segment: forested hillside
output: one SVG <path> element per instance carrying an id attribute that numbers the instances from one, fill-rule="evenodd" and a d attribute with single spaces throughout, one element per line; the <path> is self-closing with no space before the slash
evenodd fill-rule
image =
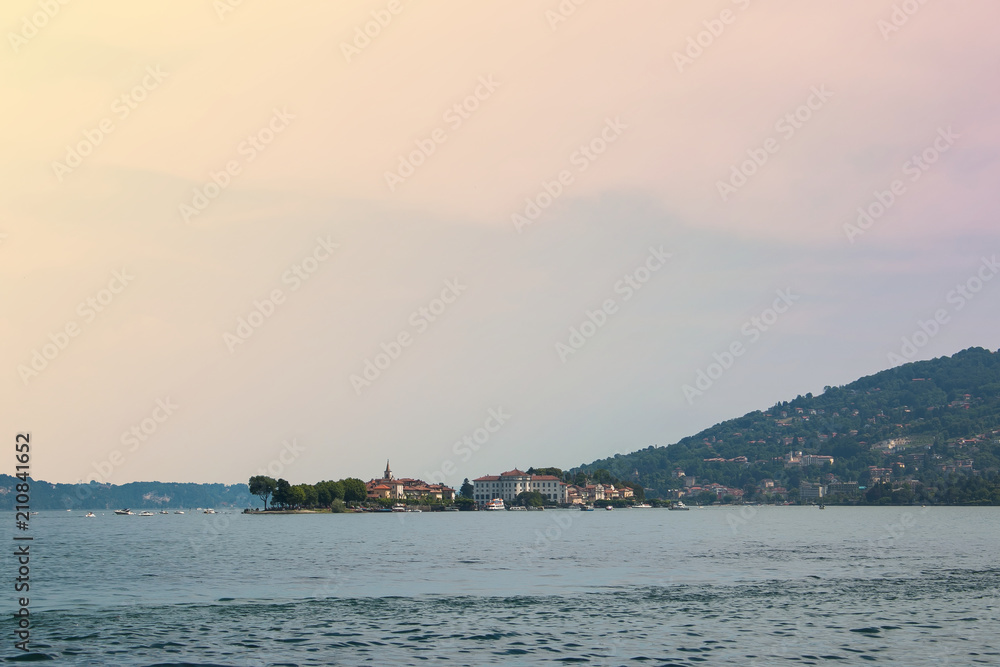
<path id="1" fill-rule="evenodd" d="M 698 485 L 716 483 L 743 491 L 745 499 L 766 495 L 768 480 L 794 500 L 803 481 L 827 484 L 856 481 L 863 488 L 857 493 L 842 492 L 856 502 L 907 502 L 1000 503 L 1000 354 L 981 348 L 971 348 L 948 357 L 906 364 L 839 387 L 827 387 L 821 396 L 806 395 L 718 424 L 668 447 L 651 447 L 584 465 L 574 471 L 589 472 L 604 468 L 621 479 L 639 482 L 647 489 L 647 495 L 667 496 L 684 487 L 685 478 L 695 477 Z M 833 456 L 834 463 L 815 463 L 808 455 Z"/>

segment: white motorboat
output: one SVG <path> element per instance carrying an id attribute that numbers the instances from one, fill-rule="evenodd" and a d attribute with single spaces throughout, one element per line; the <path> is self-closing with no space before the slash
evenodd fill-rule
<path id="1" fill-rule="evenodd" d="M 140 512 L 139 516 L 154 516 L 154 513 L 150 511 L 144 511 Z"/>
<path id="2" fill-rule="evenodd" d="M 85 518 L 96 518 L 96 515 L 92 512 L 88 512 L 85 516 Z"/>
<path id="3" fill-rule="evenodd" d="M 505 510 L 504 501 L 500 498 L 494 498 L 489 501 L 486 506 L 486 511 L 492 511 Z"/>
<path id="4" fill-rule="evenodd" d="M 392 506 L 391 511 L 394 512 L 406 512 L 407 510 L 405 506 L 405 505 L 398 503 Z"/>
<path id="5" fill-rule="evenodd" d="M 683 503 L 683 502 L 679 500 L 669 506 L 667 510 L 680 511 L 688 511 L 690 508 Z"/>
<path id="6" fill-rule="evenodd" d="M 175 511 L 174 514 L 185 514 L 185 512 L 183 511 L 177 510 L 179 511 Z"/>
<path id="7" fill-rule="evenodd" d="M 169 514 L 169 512 L 165 510 L 162 510 L 158 513 L 161 514 Z"/>
<path id="8" fill-rule="evenodd" d="M 610 505 L 609 505 L 604 508 L 608 511 L 612 511 L 614 508 Z"/>
<path id="9" fill-rule="evenodd" d="M 631 506 L 633 508 L 651 508 L 651 505 L 644 503 L 641 503 Z"/>
<path id="10" fill-rule="evenodd" d="M 217 512 L 213 509 L 206 509 L 202 512 L 205 514 L 216 514 Z"/>
<path id="11" fill-rule="evenodd" d="M 407 509 L 404 511 L 408 512 L 415 513 L 422 513 L 422 510 L 418 509 Z"/>
<path id="12" fill-rule="evenodd" d="M 125 508 L 123 509 L 116 510 L 115 509 L 114 514 L 119 515 L 130 515 L 134 514 L 129 508 Z"/>

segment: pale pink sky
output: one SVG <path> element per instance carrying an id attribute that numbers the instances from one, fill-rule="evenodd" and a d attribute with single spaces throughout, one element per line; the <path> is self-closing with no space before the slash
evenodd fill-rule
<path id="1" fill-rule="evenodd" d="M 427 477 L 452 461 L 447 483 L 519 466 L 572 466 L 614 453 L 673 442 L 715 422 L 889 367 L 924 322 L 943 309 L 946 321 L 905 359 L 927 359 L 975 345 L 997 349 L 997 279 L 966 298 L 955 289 L 993 275 L 988 260 L 1000 251 L 996 220 L 1000 176 L 995 2 L 927 3 L 889 33 L 895 2 L 675 2 L 285 3 L 189 1 L 154 7 L 123 2 L 67 3 L 49 18 L 35 1 L 10 0 L 0 11 L 6 44 L 0 57 L 0 178 L 0 333 L 8 369 L 0 381 L 3 433 L 31 430 L 37 442 L 32 474 L 51 481 L 242 481 L 273 463 L 293 437 L 302 451 L 280 474 L 293 482 L 376 474 L 388 456 L 401 476 Z M 501 405 L 512 417 L 472 455 L 456 453 L 454 445 Z M 683 391 L 735 342 L 746 349 L 700 396 Z M 284 298 L 243 343 L 233 344 L 238 322 L 276 289 Z M 400 333 L 411 341 L 368 387 L 352 381 Z M 672 255 L 629 299 L 619 280 L 646 265 L 651 246 Z M 609 298 L 614 310 L 580 349 L 565 354 L 572 332 Z M 798 299 L 756 338 L 753 323 L 788 288 Z M 516 229 L 511 216 L 547 192 L 559 193 L 532 223 Z M 421 144 L 434 150 L 389 188 L 386 175 Z M 891 190 L 889 209 L 866 229 L 844 229 Z M 744 184 L 720 197 L 720 182 L 756 154 Z M 355 52 L 345 48 L 375 15 L 385 22 Z M 463 286 L 449 304 L 433 302 L 455 279 Z M 226 187 L 199 201 L 213 173 Z M 315 272 L 305 281 L 293 273 L 306 256 Z M 577 7 L 564 21 L 552 21 L 559 7 Z M 445 308 L 431 323 L 419 308 Z M 177 407 L 167 416 L 156 404 L 169 398 Z M 148 428 L 137 446 L 127 432 Z M 926 171 L 911 160 L 926 152 Z"/>

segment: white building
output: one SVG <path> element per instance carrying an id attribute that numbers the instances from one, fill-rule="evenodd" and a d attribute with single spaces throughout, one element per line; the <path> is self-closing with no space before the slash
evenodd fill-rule
<path id="1" fill-rule="evenodd" d="M 477 504 L 484 505 L 493 498 L 501 498 L 508 504 L 514 501 L 517 495 L 526 491 L 538 491 L 547 501 L 562 504 L 567 503 L 567 485 L 556 476 L 548 475 L 530 475 L 518 469 L 514 469 L 497 476 L 485 476 L 472 480 L 474 488 L 474 493 L 473 497 Z"/>

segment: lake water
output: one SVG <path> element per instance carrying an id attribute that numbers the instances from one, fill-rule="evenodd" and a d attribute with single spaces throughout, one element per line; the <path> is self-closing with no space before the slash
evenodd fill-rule
<path id="1" fill-rule="evenodd" d="M 84 519 L 84 512 L 43 512 L 32 518 L 31 576 L 32 648 L 62 664 L 350 665 L 368 663 L 396 664 L 791 665 L 874 662 L 913 665 L 1000 664 L 1000 508 L 748 507 L 671 512 L 661 509 L 578 511 L 246 516 L 240 514 L 120 516 L 98 509 L 96 519 Z M 12 617 L 4 614 L 2 656 L 15 657 Z M 3 578 L 12 580 L 17 567 L 8 547 L 3 560 Z M 5 540 L 12 545 L 13 513 L 4 519 Z M 15 594 L 8 584 L 6 605 L 14 611 Z"/>

